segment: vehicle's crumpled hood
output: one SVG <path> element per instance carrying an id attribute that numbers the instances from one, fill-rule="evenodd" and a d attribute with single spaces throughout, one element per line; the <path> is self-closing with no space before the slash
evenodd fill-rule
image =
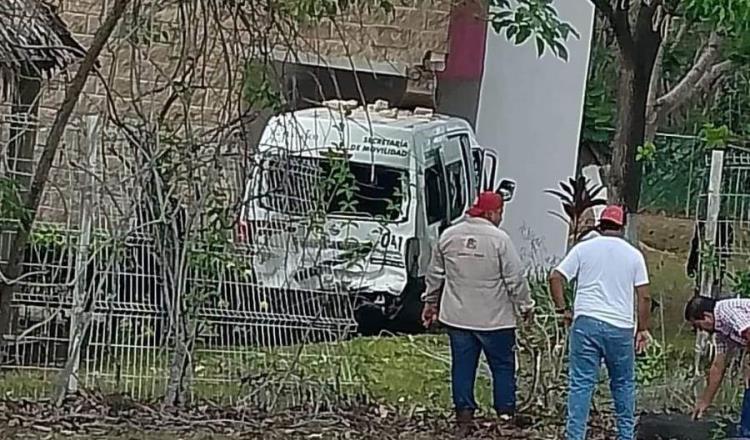
<path id="1" fill-rule="evenodd" d="M 381 228 L 371 228 L 363 234 L 363 226 L 355 226 L 345 233 L 338 228 L 338 234 L 328 234 L 322 239 L 308 232 L 307 228 L 297 227 L 293 230 L 275 232 L 254 245 L 253 267 L 259 283 L 270 287 L 318 290 L 344 289 L 351 291 L 367 291 L 400 295 L 406 286 L 407 278 L 403 254 L 400 250 L 387 248 L 383 243 L 389 243 L 393 234 Z"/>

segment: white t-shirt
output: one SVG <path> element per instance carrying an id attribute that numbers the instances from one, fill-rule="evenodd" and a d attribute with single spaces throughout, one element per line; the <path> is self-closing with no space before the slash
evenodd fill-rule
<path id="1" fill-rule="evenodd" d="M 635 328 L 634 288 L 650 284 L 645 260 L 641 252 L 622 238 L 609 236 L 600 236 L 585 240 L 574 246 L 556 269 L 568 280 L 576 279 L 577 283 L 574 307 L 574 316 L 588 316 L 620 328 Z"/>

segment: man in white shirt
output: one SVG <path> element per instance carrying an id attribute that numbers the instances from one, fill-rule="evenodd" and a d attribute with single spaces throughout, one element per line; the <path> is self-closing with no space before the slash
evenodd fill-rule
<path id="1" fill-rule="evenodd" d="M 516 312 L 529 316 L 534 305 L 521 261 L 507 233 L 498 228 L 502 218 L 503 200 L 501 196 L 491 191 L 480 194 L 476 203 L 468 212 L 468 219 L 444 231 L 435 247 L 426 279 L 426 290 L 422 297 L 424 303 L 423 320 L 426 327 L 438 320 L 448 328 L 452 360 L 452 393 L 458 423 L 465 426 L 470 423 L 477 406 L 474 396 L 474 387 L 480 352 L 484 352 L 492 373 L 494 405 L 496 412 L 503 418 L 514 418 L 516 409 L 515 344 Z"/>
<path id="2" fill-rule="evenodd" d="M 567 440 L 585 440 L 592 395 L 598 380 L 600 366 L 603 359 L 608 370 L 617 419 L 618 440 L 633 440 L 635 428 L 635 352 L 644 350 L 649 340 L 650 303 L 649 280 L 645 260 L 641 252 L 624 240 L 625 213 L 621 206 L 608 206 L 601 214 L 598 231 L 601 235 L 580 242 L 571 249 L 566 257 L 550 275 L 550 289 L 557 311 L 568 324 L 572 321 L 570 340 Z M 577 281 L 573 311 L 567 309 L 564 294 L 564 282 Z M 638 297 L 638 328 L 637 332 L 634 312 L 634 289 Z"/>

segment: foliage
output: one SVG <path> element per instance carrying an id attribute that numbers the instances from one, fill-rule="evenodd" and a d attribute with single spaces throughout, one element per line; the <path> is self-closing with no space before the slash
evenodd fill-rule
<path id="1" fill-rule="evenodd" d="M 283 101 L 283 97 L 279 89 L 277 81 L 274 81 L 270 66 L 266 64 L 257 62 L 251 62 L 247 64 L 245 71 L 244 94 L 244 99 L 255 108 L 264 109 L 268 109 L 274 112 L 280 111 Z"/>
<path id="2" fill-rule="evenodd" d="M 727 125 L 723 125 L 718 127 L 711 123 L 705 123 L 701 132 L 701 137 L 705 145 L 705 149 L 723 149 L 728 145 L 731 135 L 731 131 Z"/>
<path id="3" fill-rule="evenodd" d="M 565 217 L 555 212 L 549 212 L 554 216 L 563 220 L 569 225 L 571 237 L 577 237 L 581 231 L 581 221 L 583 216 L 586 211 L 593 207 L 605 205 L 607 200 L 596 197 L 603 191 L 604 186 L 591 187 L 588 180 L 584 175 L 577 178 L 570 178 L 567 183 L 563 181 L 559 183 L 561 190 L 546 190 L 545 193 L 551 194 L 560 200 Z"/>
<path id="4" fill-rule="evenodd" d="M 19 186 L 16 180 L 4 176 L 0 176 L 0 220 L 17 220 L 22 221 L 24 217 L 28 215 L 23 208 L 23 202 Z"/>
<path id="5" fill-rule="evenodd" d="M 664 346 L 658 341 L 653 339 L 650 343 L 645 352 L 637 357 L 636 362 L 636 378 L 639 385 L 644 386 L 650 386 L 665 378 L 667 371 L 667 357 L 672 347 L 668 345 Z"/>
<path id="6" fill-rule="evenodd" d="M 736 270 L 727 274 L 731 285 L 732 293 L 736 295 L 741 298 L 750 298 L 750 270 L 744 269 L 739 269 L 741 270 Z"/>
<path id="7" fill-rule="evenodd" d="M 655 157 L 657 148 L 655 144 L 649 141 L 643 145 L 638 147 L 636 157 L 636 161 L 648 163 L 653 161 Z"/>
<path id="8" fill-rule="evenodd" d="M 695 201 L 702 189 L 701 184 L 707 172 L 705 165 L 705 152 L 702 141 L 697 138 L 672 137 L 659 135 L 655 138 L 653 151 L 649 152 L 649 160 L 643 162 L 644 168 L 641 202 L 642 208 L 649 211 L 663 211 L 671 214 L 684 216 L 694 208 Z"/>
<path id="9" fill-rule="evenodd" d="M 682 6 L 685 17 L 696 22 L 708 23 L 714 28 L 731 36 L 735 36 L 740 35 L 750 29 L 750 5 L 746 1 L 726 0 L 686 0 L 678 3 Z"/>
<path id="10" fill-rule="evenodd" d="M 491 0 L 490 21 L 496 33 L 505 33 L 507 40 L 517 45 L 521 45 L 533 38 L 537 49 L 538 56 L 542 56 L 548 48 L 556 56 L 564 61 L 568 61 L 568 52 L 565 46 L 570 37 L 580 38 L 578 33 L 571 24 L 560 20 L 557 11 L 553 5 L 553 0 L 519 0 L 514 4 L 509 0 Z"/>
<path id="11" fill-rule="evenodd" d="M 40 247 L 51 247 L 62 248 L 69 244 L 70 237 L 63 228 L 56 225 L 46 224 L 40 224 L 32 230 L 29 241 L 33 244 Z"/>

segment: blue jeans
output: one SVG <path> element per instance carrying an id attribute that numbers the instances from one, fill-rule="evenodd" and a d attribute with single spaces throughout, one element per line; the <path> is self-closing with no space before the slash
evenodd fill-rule
<path id="1" fill-rule="evenodd" d="M 617 422 L 618 440 L 633 440 L 635 425 L 635 361 L 634 328 L 622 329 L 590 317 L 583 316 L 576 318 L 571 330 L 570 342 L 569 385 L 567 435 L 567 440 L 585 440 L 592 396 L 598 381 L 600 366 L 603 359 L 610 377 L 610 389 L 613 397 Z"/>
<path id="2" fill-rule="evenodd" d="M 746 437 L 750 438 L 750 388 L 746 388 L 744 392 L 740 423 L 738 429 L 738 434 Z"/>
<path id="3" fill-rule="evenodd" d="M 507 329 L 492 331 L 473 331 L 450 328 L 448 332 L 450 339 L 452 362 L 452 386 L 453 402 L 456 410 L 476 410 L 477 406 L 474 394 L 474 390 L 476 375 L 480 354 L 483 350 L 492 373 L 494 408 L 499 414 L 514 414 L 516 407 L 515 347 L 515 329 Z"/>

